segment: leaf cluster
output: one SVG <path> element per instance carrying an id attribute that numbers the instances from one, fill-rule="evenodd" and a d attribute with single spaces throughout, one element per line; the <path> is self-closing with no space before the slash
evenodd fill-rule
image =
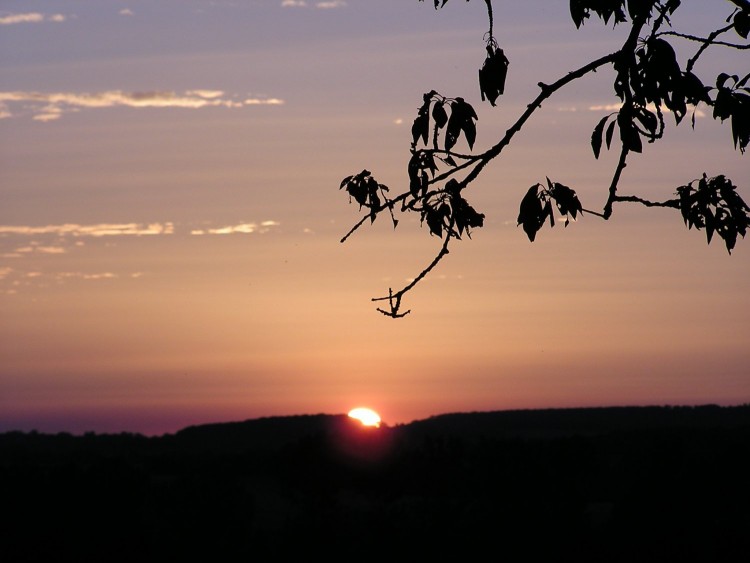
<path id="1" fill-rule="evenodd" d="M 597 16 L 607 25 L 611 19 L 614 25 L 627 22 L 629 16 L 632 22 L 639 18 L 647 19 L 656 10 L 661 14 L 671 14 L 680 6 L 681 0 L 668 0 L 664 2 L 656 0 L 570 0 L 569 7 L 571 16 L 577 28 L 584 24 L 593 12 Z"/>
<path id="2" fill-rule="evenodd" d="M 430 137 L 430 128 L 432 124 L 432 147 L 437 150 L 442 142 L 444 150 L 449 152 L 455 145 L 462 133 L 470 149 L 472 149 L 476 138 L 476 122 L 478 118 L 473 106 L 460 97 L 454 98 L 445 98 L 433 90 L 423 95 L 423 102 L 412 125 L 412 130 L 413 143 L 411 147 L 415 147 L 420 139 L 426 146 Z"/>
<path id="3" fill-rule="evenodd" d="M 427 223 L 430 233 L 442 238 L 444 234 L 460 239 L 465 232 L 471 239 L 471 229 L 483 227 L 485 215 L 477 212 L 461 195 L 462 187 L 457 180 L 452 179 L 447 182 L 444 190 L 436 195 L 431 201 L 426 202 L 421 211 L 422 221 Z"/>
<path id="4" fill-rule="evenodd" d="M 677 188 L 677 194 L 679 198 L 679 207 L 684 221 L 690 230 L 693 226 L 698 230 L 705 229 L 709 245 L 715 232 L 724 240 L 727 250 L 730 254 L 736 243 L 738 234 L 744 238 L 750 223 L 750 208 L 736 191 L 737 187 L 723 175 L 709 178 L 704 174 L 700 180 L 695 180 L 686 185 Z"/>
<path id="5" fill-rule="evenodd" d="M 371 222 L 374 222 L 378 212 L 383 209 L 383 201 L 388 202 L 385 192 L 389 191 L 388 187 L 382 184 L 378 183 L 368 170 L 366 169 L 355 175 L 350 175 L 343 179 L 340 185 L 340 190 L 345 188 L 350 197 L 350 203 L 352 198 L 359 204 L 360 208 L 365 207 L 369 209 Z"/>
<path id="6" fill-rule="evenodd" d="M 571 217 L 575 220 L 579 214 L 583 216 L 583 209 L 580 201 L 575 191 L 567 186 L 546 178 L 547 182 L 546 188 L 541 184 L 536 184 L 530 187 L 521 202 L 518 216 L 517 224 L 522 226 L 530 241 L 534 241 L 537 233 L 549 218 L 550 228 L 555 226 L 554 211 L 555 207 L 559 213 L 565 217 L 564 226 L 568 226 Z"/>
<path id="7" fill-rule="evenodd" d="M 741 79 L 736 75 L 731 76 L 722 72 L 717 78 L 716 83 L 717 94 L 714 103 L 713 118 L 722 120 L 731 119 L 732 134 L 735 148 L 739 147 L 743 154 L 750 140 L 750 94 L 750 90 L 747 86 L 750 74 L 746 75 Z M 730 80 L 734 83 L 728 86 Z"/>

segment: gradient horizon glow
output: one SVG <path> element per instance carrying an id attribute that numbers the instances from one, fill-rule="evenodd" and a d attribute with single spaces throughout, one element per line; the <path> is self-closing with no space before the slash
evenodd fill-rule
<path id="1" fill-rule="evenodd" d="M 345 412 L 353 404 L 371 404 L 389 426 L 447 412 L 561 407 L 750 403 L 750 241 L 741 239 L 730 257 L 719 239 L 707 245 L 704 233 L 686 229 L 678 212 L 621 204 L 609 222 L 587 215 L 568 227 L 544 228 L 532 245 L 515 222 L 525 190 L 547 176 L 576 189 L 586 208 L 601 209 L 618 154 L 605 152 L 595 161 L 589 143 L 592 129 L 615 102 L 610 69 L 578 81 L 547 102 L 468 193 L 471 204 L 486 216 L 486 226 L 455 247 L 430 277 L 406 297 L 413 314 L 395 322 L 377 313 L 371 299 L 405 283 L 431 261 L 440 244 L 415 217 L 404 217 L 396 232 L 384 218 L 360 230 L 343 245 L 338 241 L 361 216 L 338 188 L 342 178 L 366 168 L 398 192 L 405 182 L 411 123 L 426 91 L 464 97 L 479 111 L 477 149 L 494 144 L 538 92 L 538 86 L 617 48 L 624 32 L 591 20 L 577 31 L 563 2 L 502 2 L 495 7 L 495 32 L 510 61 L 506 91 L 495 109 L 480 101 L 476 77 L 484 56 L 485 4 L 453 1 L 440 11 L 417 1 L 168 0 L 98 1 L 8 0 L 0 10 L 0 431 L 169 433 L 192 424 L 282 415 Z M 685 122 L 630 162 L 620 190 L 664 200 L 680 185 L 706 174 L 727 174 L 750 201 L 750 157 L 733 150 L 730 125 L 698 111 L 694 131 Z M 686 1 L 676 15 L 697 30 L 706 17 L 723 23 L 731 3 Z M 696 68 L 700 76 L 747 68 L 746 52 L 710 51 Z M 678 44 L 690 54 L 696 45 Z"/>

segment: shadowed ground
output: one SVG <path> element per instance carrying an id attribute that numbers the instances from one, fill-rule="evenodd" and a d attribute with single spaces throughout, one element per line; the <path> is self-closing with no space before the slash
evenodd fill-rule
<path id="1" fill-rule="evenodd" d="M 160 561 L 184 559 L 210 561 L 304 561 L 321 560 L 390 561 L 733 561 L 750 552 L 750 485 L 750 407 L 703 407 L 584 409 L 455 414 L 436 417 L 397 427 L 366 428 L 342 415 L 306 415 L 191 427 L 172 435 L 150 438 L 132 434 L 79 436 L 8 433 L 0 435 L 0 491 L 5 561 Z"/>

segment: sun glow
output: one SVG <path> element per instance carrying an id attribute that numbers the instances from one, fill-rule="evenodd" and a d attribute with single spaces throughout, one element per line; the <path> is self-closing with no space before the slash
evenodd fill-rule
<path id="1" fill-rule="evenodd" d="M 348 414 L 349 417 L 359 420 L 364 426 L 379 427 L 381 423 L 381 418 L 376 412 L 371 409 L 362 407 L 351 409 Z"/>

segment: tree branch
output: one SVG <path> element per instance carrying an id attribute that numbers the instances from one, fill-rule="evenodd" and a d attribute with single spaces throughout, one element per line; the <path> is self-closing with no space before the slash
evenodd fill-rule
<path id="1" fill-rule="evenodd" d="M 617 197 L 617 189 L 621 176 L 622 172 L 627 165 L 626 161 L 629 150 L 623 143 L 618 163 L 609 188 L 609 194 L 608 199 L 604 207 L 602 215 L 604 219 L 609 219 L 612 214 L 612 206 Z"/>
<path id="2" fill-rule="evenodd" d="M 451 239 L 457 235 L 452 234 L 455 221 L 452 221 L 450 226 L 447 230 L 446 237 L 440 250 L 428 266 L 423 269 L 421 273 L 402 289 L 395 293 L 389 287 L 389 295 L 385 297 L 371 298 L 373 302 L 388 300 L 389 302 L 390 312 L 377 307 L 377 310 L 387 316 L 395 318 L 400 318 L 410 313 L 410 309 L 403 313 L 399 313 L 399 309 L 401 304 L 401 298 L 416 285 L 441 261 L 443 257 L 449 253 L 448 246 Z"/>
<path id="3" fill-rule="evenodd" d="M 541 90 L 540 94 L 529 104 L 524 112 L 514 124 L 506 132 L 505 136 L 495 145 L 480 155 L 475 168 L 465 178 L 463 184 L 467 185 L 476 178 L 484 167 L 493 159 L 498 156 L 509 143 L 515 134 L 519 132 L 526 122 L 536 110 L 540 108 L 543 102 L 558 90 L 574 80 L 582 77 L 590 72 L 594 72 L 600 67 L 614 62 L 619 55 L 619 51 L 604 56 L 583 66 L 576 70 L 570 72 L 550 85 L 539 83 Z M 473 163 L 469 162 L 467 166 Z"/>
<path id="4" fill-rule="evenodd" d="M 644 199 L 637 196 L 615 196 L 612 201 L 619 202 L 632 202 L 639 203 L 647 207 L 663 207 L 679 209 L 680 207 L 680 203 L 679 199 L 673 199 L 660 202 L 655 202 Z"/>
<path id="5" fill-rule="evenodd" d="M 714 40 L 720 35 L 732 29 L 734 25 L 730 24 L 714 31 L 706 38 L 678 32 L 674 31 L 667 31 L 656 34 L 657 36 L 666 35 L 677 37 L 688 40 L 702 43 L 702 45 L 693 57 L 687 62 L 686 71 L 690 72 L 698 59 L 707 48 L 712 45 L 722 46 L 742 50 L 750 49 L 750 44 L 744 45 Z"/>

